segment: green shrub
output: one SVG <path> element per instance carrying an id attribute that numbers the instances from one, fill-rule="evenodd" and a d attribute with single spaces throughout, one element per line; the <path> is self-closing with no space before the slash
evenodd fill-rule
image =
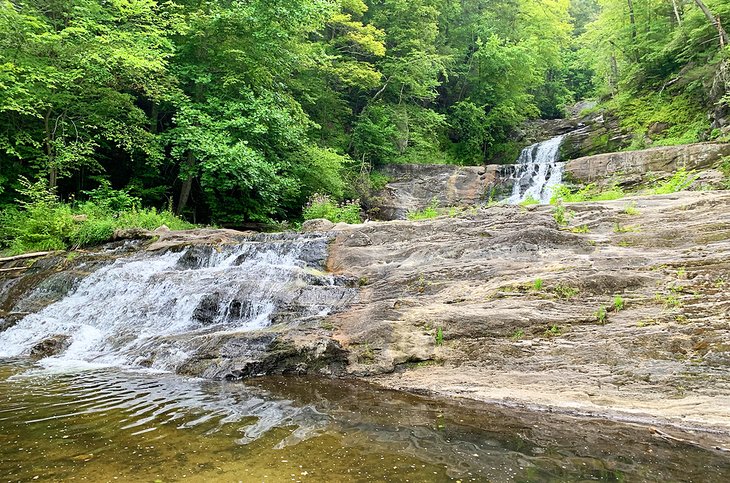
<path id="1" fill-rule="evenodd" d="M 624 309 L 625 303 L 623 299 L 620 295 L 616 295 L 614 298 L 613 305 L 614 310 L 618 312 Z"/>
<path id="2" fill-rule="evenodd" d="M 608 320 L 608 316 L 607 312 L 606 307 L 602 305 L 595 314 L 598 323 L 602 325 L 606 324 Z"/>
<path id="3" fill-rule="evenodd" d="M 438 209 L 439 201 L 437 197 L 434 197 L 431 201 L 428 207 L 422 210 L 413 212 L 407 212 L 407 219 L 413 221 L 432 219 L 439 216 Z"/>
<path id="4" fill-rule="evenodd" d="M 555 208 L 553 212 L 553 216 L 555 220 L 558 225 L 563 226 L 567 225 L 571 217 L 572 217 L 572 213 L 566 210 L 566 209 L 562 204 L 558 204 Z"/>
<path id="5" fill-rule="evenodd" d="M 525 200 L 519 203 L 520 206 L 527 206 L 536 205 L 540 204 L 540 200 L 537 199 L 531 196 L 528 196 Z"/>
<path id="6" fill-rule="evenodd" d="M 662 182 L 657 184 L 653 190 L 653 194 L 669 194 L 681 191 L 686 189 L 699 177 L 691 171 L 687 171 L 684 167 L 678 170 L 672 177 Z"/>
<path id="7" fill-rule="evenodd" d="M 558 185 L 553 188 L 552 195 L 550 203 L 554 205 L 564 202 L 577 202 L 606 201 L 623 198 L 626 194 L 619 186 L 615 185 L 607 190 L 599 191 L 595 183 L 591 183 L 580 189 L 574 192 L 565 185 Z"/>
<path id="8" fill-rule="evenodd" d="M 533 288 L 535 291 L 539 291 L 542 289 L 543 285 L 543 281 L 540 277 L 533 282 Z"/>
<path id="9" fill-rule="evenodd" d="M 391 178 L 388 176 L 378 171 L 371 171 L 369 175 L 369 179 L 370 187 L 373 191 L 379 191 L 383 190 L 388 183 L 391 182 Z"/>
<path id="10" fill-rule="evenodd" d="M 359 201 L 346 202 L 338 204 L 332 201 L 328 195 L 318 194 L 314 194 L 310 199 L 303 211 L 304 220 L 319 219 L 326 219 L 334 223 L 344 222 L 351 224 L 357 224 L 361 223 L 360 212 L 361 211 Z"/>
<path id="11" fill-rule="evenodd" d="M 32 183 L 26 179 L 21 179 L 21 198 L 18 202 L 18 207 L 5 209 L 0 214 L 0 249 L 12 254 L 39 251 L 62 250 L 72 247 L 80 247 L 100 244 L 110 240 L 115 230 L 121 228 L 142 228 L 152 230 L 164 224 L 173 230 L 189 228 L 193 226 L 168 211 L 138 208 L 139 199 L 129 195 L 126 191 L 112 190 L 106 182 L 100 188 L 86 193 L 90 199 L 79 203 L 63 203 L 55 195 L 54 191 L 49 189 L 45 181 Z"/>

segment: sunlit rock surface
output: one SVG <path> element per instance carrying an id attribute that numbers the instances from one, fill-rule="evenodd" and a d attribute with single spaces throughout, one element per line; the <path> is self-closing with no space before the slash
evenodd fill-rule
<path id="1" fill-rule="evenodd" d="M 49 366 L 70 359 L 89 363 L 149 367 L 218 379 L 236 379 L 265 374 L 319 374 L 364 377 L 392 388 L 615 417 L 730 430 L 730 245 L 730 192 L 686 192 L 668 195 L 629 198 L 606 202 L 566 204 L 568 225 L 558 226 L 552 206 L 496 206 L 419 222 L 398 221 L 343 227 L 325 233 L 227 236 L 225 243 L 189 245 L 203 235 L 174 234 L 178 244 L 150 252 L 151 241 L 121 242 L 95 252 L 55 255 L 37 260 L 6 263 L 22 270 L 0 273 L 0 348 L 6 356 L 30 355 L 32 348 L 50 337 L 71 335 L 70 345 L 40 362 Z"/>

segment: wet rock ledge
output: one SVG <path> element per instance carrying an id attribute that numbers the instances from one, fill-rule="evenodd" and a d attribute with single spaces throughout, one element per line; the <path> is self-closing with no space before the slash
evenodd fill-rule
<path id="1" fill-rule="evenodd" d="M 568 225 L 558 226 L 551 207 L 496 206 L 420 222 L 397 221 L 350 226 L 319 225 L 326 233 L 276 235 L 286 237 L 323 236 L 329 241 L 326 271 L 358 296 L 342 298 L 333 315 L 291 323 L 287 310 L 282 311 L 282 321 L 266 329 L 244 333 L 211 333 L 177 342 L 194 353 L 178 370 L 183 374 L 229 379 L 280 373 L 360 377 L 394 389 L 569 412 L 715 429 L 730 435 L 730 250 L 730 192 L 717 191 L 630 198 L 606 202 L 566 204 Z M 111 259 L 146 249 L 171 250 L 194 243 L 207 247 L 270 236 L 224 232 L 188 232 L 147 240 L 123 240 L 94 253 L 54 254 L 38 259 L 4 263 L 1 268 L 22 267 L 22 271 L 0 272 L 0 318 L 6 326 L 62 297 L 87 275 Z M 66 343 L 60 339 L 39 348 L 55 351 Z"/>
<path id="2" fill-rule="evenodd" d="M 660 418 L 683 426 L 708 425 L 730 430 L 730 192 L 687 192 L 670 195 L 630 198 L 608 202 L 567 204 L 569 225 L 557 226 L 552 207 L 495 206 L 472 215 L 421 222 L 395 222 L 370 224 L 339 233 L 328 260 L 330 270 L 366 280 L 359 305 L 332 318 L 335 339 L 349 352 L 348 373 L 368 378 L 391 388 L 578 412 L 634 418 Z"/>

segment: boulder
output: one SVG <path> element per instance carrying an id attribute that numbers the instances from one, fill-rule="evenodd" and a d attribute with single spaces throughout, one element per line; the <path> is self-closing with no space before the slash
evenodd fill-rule
<path id="1" fill-rule="evenodd" d="M 402 165 L 391 165 L 385 168 L 384 172 L 393 179 L 384 189 L 365 201 L 368 212 L 374 219 L 387 220 L 405 219 L 408 212 L 422 210 L 436 200 L 439 207 L 473 205 L 485 200 L 488 186 L 497 171 L 474 166 L 433 165 L 419 164 L 404 164 Z"/>
<path id="2" fill-rule="evenodd" d="M 301 231 L 305 233 L 318 232 L 324 232 L 332 230 L 335 226 L 334 223 L 326 219 L 311 219 L 313 220 L 308 220 L 303 223 Z"/>
<path id="3" fill-rule="evenodd" d="M 141 228 L 127 228 L 125 229 L 116 229 L 113 234 L 112 239 L 115 240 L 129 240 L 150 239 L 155 237 L 155 235 L 152 231 Z"/>
<path id="4" fill-rule="evenodd" d="M 586 183 L 633 175 L 639 175 L 644 176 L 650 173 L 672 173 L 683 167 L 687 169 L 704 169 L 713 167 L 722 157 L 730 155 L 730 143 L 698 143 L 686 145 L 659 147 L 637 151 L 630 151 L 602 154 L 574 159 L 566 163 L 565 172 L 575 181 Z"/>
<path id="5" fill-rule="evenodd" d="M 30 354 L 31 358 L 38 359 L 54 356 L 64 351 L 70 346 L 71 338 L 66 335 L 55 335 L 41 341 L 32 347 Z"/>

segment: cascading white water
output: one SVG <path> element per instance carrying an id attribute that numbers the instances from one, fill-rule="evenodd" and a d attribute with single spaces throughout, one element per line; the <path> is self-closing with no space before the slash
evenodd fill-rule
<path id="1" fill-rule="evenodd" d="M 565 163 L 558 162 L 560 148 L 565 136 L 559 136 L 542 142 L 531 145 L 522 151 L 514 168 L 514 172 L 511 177 L 514 182 L 512 195 L 505 201 L 510 204 L 518 204 L 530 199 L 536 200 L 543 204 L 549 204 L 553 188 L 561 183 Z"/>
<path id="2" fill-rule="evenodd" d="M 178 252 L 168 252 L 161 255 L 142 253 L 119 259 L 87 276 L 71 294 L 34 314 L 28 315 L 14 326 L 0 334 L 0 358 L 27 355 L 36 344 L 51 337 L 70 337 L 68 348 L 60 355 L 46 359 L 45 364 L 89 363 L 107 365 L 136 365 L 152 352 L 156 354 L 155 368 L 172 369 L 187 359 L 182 344 L 170 343 L 176 337 L 187 340 L 203 334 L 247 331 L 264 328 L 279 318 L 288 322 L 327 315 L 351 290 L 337 284 L 335 278 L 316 270 L 326 253 L 327 239 L 312 237 L 282 238 L 248 242 L 232 247 L 191 247 Z"/>

